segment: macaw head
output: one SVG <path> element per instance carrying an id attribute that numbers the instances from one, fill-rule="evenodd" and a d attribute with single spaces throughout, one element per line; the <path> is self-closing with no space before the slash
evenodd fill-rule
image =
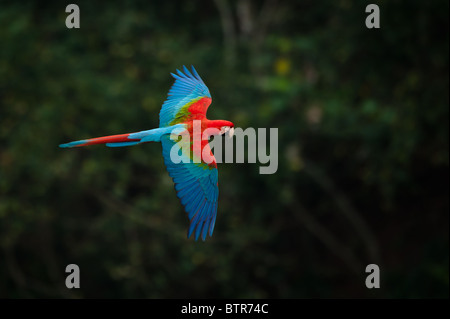
<path id="1" fill-rule="evenodd" d="M 234 133 L 234 125 L 232 122 L 224 120 L 213 120 L 209 121 L 208 119 L 208 125 L 207 123 L 208 129 L 208 133 L 207 133 L 209 136 L 218 135 L 228 134 L 229 137 L 232 137 Z"/>

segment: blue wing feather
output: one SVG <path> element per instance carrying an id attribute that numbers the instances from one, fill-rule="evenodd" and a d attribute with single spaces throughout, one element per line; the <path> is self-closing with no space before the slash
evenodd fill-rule
<path id="1" fill-rule="evenodd" d="M 204 241 L 208 232 L 211 237 L 212 235 L 217 212 L 218 190 L 218 173 L 217 168 L 193 163 L 185 163 L 181 162 L 178 164 L 173 163 L 170 157 L 170 150 L 176 142 L 171 140 L 169 136 L 163 136 L 161 140 L 163 151 L 164 162 L 170 175 L 174 181 L 177 195 L 180 199 L 191 222 L 188 233 L 189 238 L 193 233 L 196 240 L 201 236 Z"/>
<path id="2" fill-rule="evenodd" d="M 172 121 L 176 119 L 179 111 L 187 104 L 196 99 L 204 97 L 212 98 L 208 88 L 198 74 L 194 67 L 192 65 L 192 74 L 184 65 L 183 67 L 184 73 L 178 69 L 176 70 L 178 74 L 172 73 L 170 74 L 175 78 L 175 82 L 169 91 L 168 96 L 162 107 L 159 115 L 160 117 L 160 121 L 159 126 L 162 127 L 168 126 Z"/>
<path id="3" fill-rule="evenodd" d="M 205 207 L 207 203 L 205 199 L 202 200 L 204 201 L 202 201 L 197 209 L 196 214 L 192 217 L 190 226 L 188 232 L 188 238 L 192 235 L 193 231 L 198 227 L 198 217 L 200 213 Z"/>

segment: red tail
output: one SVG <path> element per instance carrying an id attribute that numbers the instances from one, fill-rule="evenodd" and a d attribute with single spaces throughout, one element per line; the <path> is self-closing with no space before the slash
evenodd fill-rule
<path id="1" fill-rule="evenodd" d="M 107 136 L 94 138 L 83 140 L 76 141 L 64 144 L 60 144 L 59 146 L 63 148 L 81 147 L 84 146 L 96 144 L 116 143 L 125 142 L 137 142 L 141 140 L 139 139 L 130 139 L 127 137 L 131 134 L 128 133 L 127 134 L 123 134 Z"/>

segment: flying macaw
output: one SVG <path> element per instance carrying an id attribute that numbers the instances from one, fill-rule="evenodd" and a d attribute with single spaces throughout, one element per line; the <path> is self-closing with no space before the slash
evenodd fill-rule
<path id="1" fill-rule="evenodd" d="M 224 120 L 210 120 L 206 118 L 206 112 L 212 101 L 210 91 L 192 65 L 192 73 L 183 65 L 184 73 L 177 69 L 177 74 L 170 73 L 176 79 L 159 113 L 159 128 L 133 133 L 107 136 L 76 141 L 59 145 L 63 148 L 79 147 L 96 144 L 105 144 L 109 147 L 116 147 L 129 146 L 149 142 L 161 142 L 164 161 L 167 169 L 174 182 L 177 195 L 184 207 L 190 221 L 190 226 L 188 232 L 188 238 L 195 232 L 195 241 L 201 234 L 204 241 L 208 233 L 212 236 L 216 219 L 218 204 L 218 175 L 217 164 L 209 146 L 207 139 L 201 138 L 201 136 L 221 135 L 225 133 L 232 137 L 234 129 L 234 123 Z M 172 147 L 179 141 L 175 141 L 169 136 L 173 133 L 183 136 L 189 134 L 190 139 L 188 146 L 191 152 L 183 153 L 181 161 L 172 161 L 170 154 Z M 194 128 L 195 123 L 201 123 L 200 130 Z M 195 137 L 202 143 L 193 143 Z"/>

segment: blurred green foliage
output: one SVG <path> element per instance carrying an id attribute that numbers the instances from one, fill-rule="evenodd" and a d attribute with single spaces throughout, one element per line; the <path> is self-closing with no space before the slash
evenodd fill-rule
<path id="1" fill-rule="evenodd" d="M 381 10 L 381 29 L 366 29 L 365 1 L 276 1 L 219 0 L 213 1 L 124 1 L 120 4 L 78 1 L 81 12 L 81 29 L 66 29 L 65 2 L 0 2 L 0 298 L 49 297 L 177 298 L 214 297 L 251 298 L 384 297 L 448 297 L 449 221 L 448 177 L 449 155 L 448 1 L 377 1 Z M 219 164 L 220 202 L 215 234 L 204 243 L 185 239 L 188 222 L 163 163 L 160 144 L 114 149 L 99 146 L 80 149 L 58 149 L 57 144 L 85 138 L 157 128 L 159 109 L 173 80 L 168 73 L 183 65 L 195 65 L 214 97 L 208 118 L 232 120 L 237 127 L 279 127 L 279 171 L 273 175 L 258 175 L 258 164 Z M 366 264 L 377 263 L 381 269 L 381 289 L 368 290 L 364 285 Z M 65 266 L 73 262 L 81 267 L 81 290 L 65 288 Z"/>

